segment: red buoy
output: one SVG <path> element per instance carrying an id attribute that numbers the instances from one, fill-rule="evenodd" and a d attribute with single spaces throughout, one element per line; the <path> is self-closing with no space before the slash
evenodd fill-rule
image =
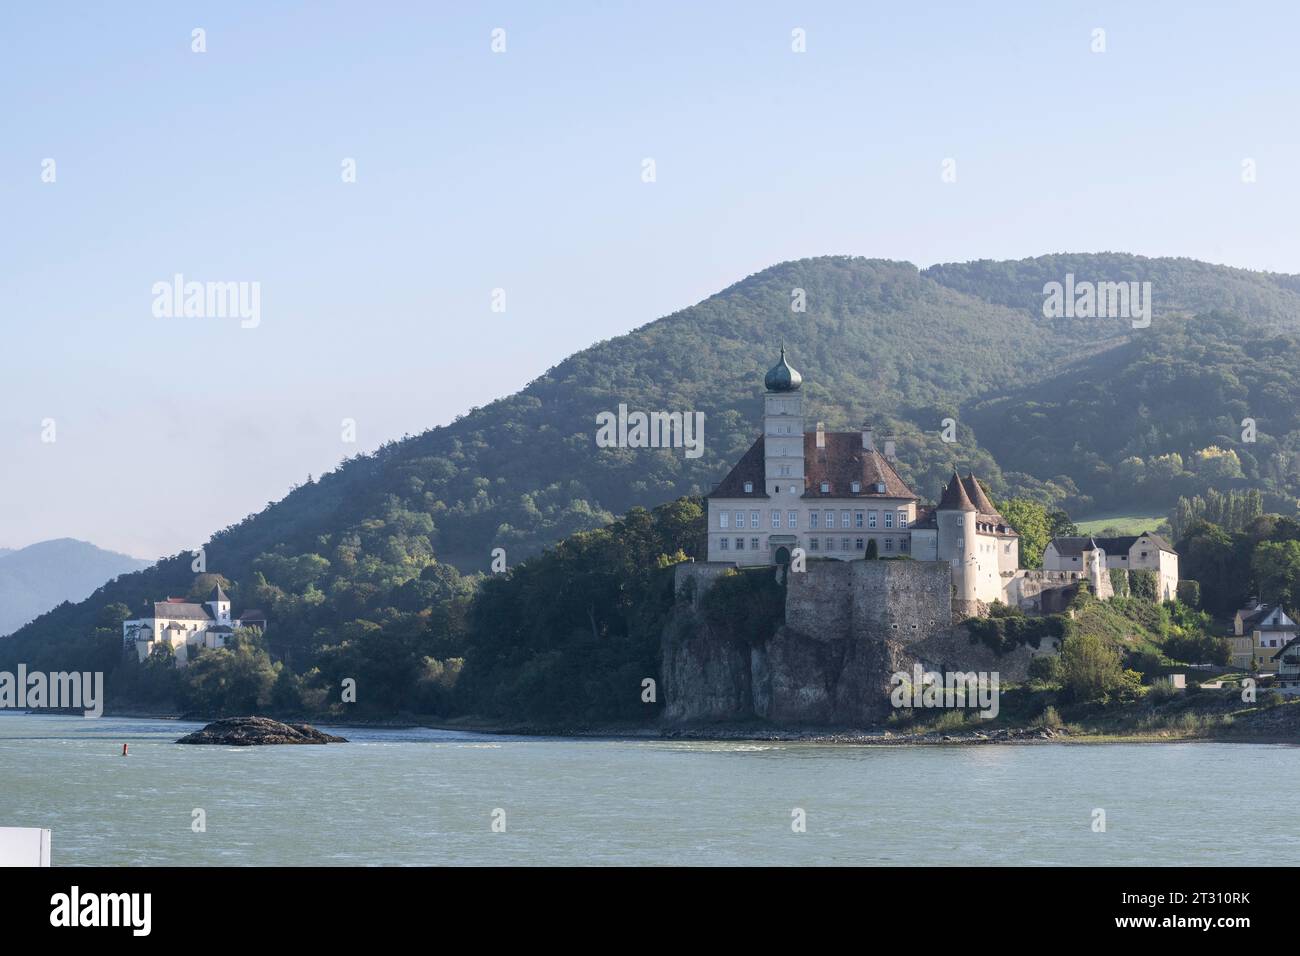
<path id="1" fill-rule="evenodd" d="M 128 756 L 128 744 L 124 743 L 122 746 L 122 756 Z"/>

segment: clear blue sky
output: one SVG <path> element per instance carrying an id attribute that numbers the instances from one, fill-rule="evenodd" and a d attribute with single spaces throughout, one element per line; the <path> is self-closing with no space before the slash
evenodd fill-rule
<path id="1" fill-rule="evenodd" d="M 18 4 L 5 10 L 0 58 L 0 547 L 68 535 L 148 558 L 189 548 L 349 454 L 437 424 L 516 389 L 573 351 L 693 303 L 780 260 L 835 253 L 932 262 L 1104 250 L 1184 256 L 1261 269 L 1300 272 L 1297 15 L 1293 4 L 1099 3 L 669 3 L 538 4 L 232 3 Z M 150 286 L 177 273 L 196 280 L 261 282 L 261 326 L 243 330 L 236 319 L 155 319 Z M 340 419 L 357 419 L 358 444 L 340 442 Z M 1258 183 L 1241 183 L 1241 160 L 1257 161 Z M 193 28 L 207 30 L 207 53 L 190 52 Z M 807 30 L 807 53 L 790 52 L 794 27 Z M 957 183 L 941 183 L 940 163 L 956 158 Z M 356 158 L 357 183 L 340 181 L 343 158 Z M 656 159 L 657 183 L 641 182 L 642 158 Z M 490 52 L 494 27 L 506 29 L 507 53 Z M 495 287 L 506 289 L 506 314 L 488 308 Z M 1106 53 L 1089 51 L 1095 27 L 1106 29 Z M 56 183 L 40 182 L 44 158 L 56 160 Z M 41 442 L 42 420 L 55 419 L 56 442 Z"/>

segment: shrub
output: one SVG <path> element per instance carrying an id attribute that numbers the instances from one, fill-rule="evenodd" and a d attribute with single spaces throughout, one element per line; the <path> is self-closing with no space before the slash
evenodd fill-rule
<path id="1" fill-rule="evenodd" d="M 1064 725 L 1062 718 L 1054 706 L 1048 705 L 1043 711 L 1038 721 L 1044 726 L 1053 729 L 1058 729 Z"/>
<path id="2" fill-rule="evenodd" d="M 1112 696 L 1129 696 L 1138 692 L 1142 676 L 1136 671 L 1122 668 L 1120 653 L 1100 636 L 1087 633 L 1078 633 L 1066 638 L 1062 645 L 1060 657 L 1062 679 L 1065 689 L 1072 699 L 1080 702 L 1103 701 Z"/>
<path id="3" fill-rule="evenodd" d="M 1110 568 L 1109 575 L 1114 595 L 1118 597 L 1127 597 L 1129 593 L 1128 571 L 1124 568 Z"/>
<path id="4" fill-rule="evenodd" d="M 1058 658 L 1054 655 L 1039 655 L 1030 660 L 1027 670 L 1030 679 L 1045 683 L 1058 683 L 1060 679 L 1060 668 Z"/>
<path id="5" fill-rule="evenodd" d="M 1146 569 L 1138 569 L 1129 572 L 1129 589 L 1132 596 L 1136 598 L 1152 601 L 1156 600 L 1158 579 L 1155 571 Z"/>
<path id="6" fill-rule="evenodd" d="M 1231 644 L 1227 639 L 1208 634 L 1196 634 L 1184 636 L 1172 636 L 1162 644 L 1165 654 L 1172 660 L 1190 664 L 1208 663 L 1221 666 L 1228 664 L 1231 657 Z"/>
<path id="7" fill-rule="evenodd" d="M 1179 602 L 1192 608 L 1200 607 L 1201 595 L 1201 588 L 1199 582 L 1192 580 L 1180 580 L 1177 585 L 1176 595 Z"/>

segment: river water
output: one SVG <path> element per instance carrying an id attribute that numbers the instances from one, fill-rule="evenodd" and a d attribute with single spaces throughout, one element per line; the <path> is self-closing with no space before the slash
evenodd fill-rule
<path id="1" fill-rule="evenodd" d="M 49 827 L 54 865 L 815 864 L 912 864 L 1300 864 L 1300 832 L 1283 812 L 1300 788 L 1300 749 L 1291 746 L 1204 743 L 921 747 L 871 747 L 794 743 L 516 738 L 431 730 L 332 729 L 352 741 L 345 745 L 236 748 L 176 746 L 172 741 L 202 725 L 185 722 L 0 713 L 0 826 Z M 1094 830 L 1097 809 L 1105 811 L 1105 832 Z M 802 811 L 807 832 L 795 832 L 796 811 Z M 195 810 L 203 810 L 204 832 L 195 832 Z"/>

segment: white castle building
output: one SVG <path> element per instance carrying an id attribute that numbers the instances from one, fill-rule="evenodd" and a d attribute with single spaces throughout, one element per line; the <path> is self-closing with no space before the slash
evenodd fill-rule
<path id="1" fill-rule="evenodd" d="M 787 564 L 795 548 L 802 548 L 807 558 L 863 559 L 872 541 L 879 558 L 906 557 L 924 561 L 947 561 L 952 567 L 954 599 L 971 605 L 1007 599 L 1004 575 L 1014 575 L 1019 563 L 1019 537 L 997 511 L 973 474 L 962 480 L 955 472 L 936 507 L 918 506 L 919 498 L 895 470 L 895 438 L 887 434 L 879 448 L 870 424 L 855 432 L 827 432 L 819 422 L 813 431 L 806 431 L 801 375 L 789 363 L 783 346 L 779 362 L 765 376 L 763 432 L 708 497 L 708 560 L 745 566 Z"/>
<path id="2" fill-rule="evenodd" d="M 146 660 L 157 647 L 170 647 L 178 667 L 187 664 L 194 648 L 203 647 L 211 649 L 223 647 L 236 629 L 243 627 L 266 628 L 265 615 L 256 610 L 247 610 L 238 618 L 232 618 L 229 598 L 218 584 L 203 604 L 189 602 L 182 598 L 170 598 L 156 602 L 138 618 L 123 622 L 124 648 L 134 648 L 140 661 Z"/>
<path id="3" fill-rule="evenodd" d="M 1117 537 L 1057 537 L 1050 541 L 1043 554 L 1043 569 L 1047 571 L 1087 571 L 1095 564 L 1098 568 L 1153 571 L 1156 576 L 1156 600 L 1161 601 L 1176 599 L 1179 576 L 1179 559 L 1177 554 L 1164 538 L 1152 532 L 1144 532 L 1138 535 Z"/>

